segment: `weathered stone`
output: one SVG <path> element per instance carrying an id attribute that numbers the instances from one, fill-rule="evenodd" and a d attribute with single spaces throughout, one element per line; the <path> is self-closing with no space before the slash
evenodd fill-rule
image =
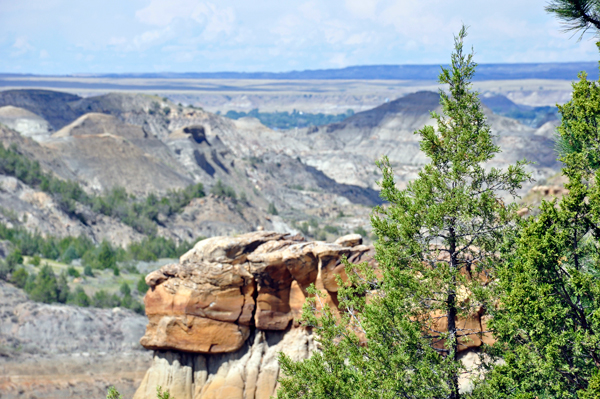
<path id="1" fill-rule="evenodd" d="M 336 244 L 318 242 L 305 243 L 301 238 L 272 232 L 261 231 L 234 237 L 216 237 L 201 241 L 191 250 L 181 257 L 179 264 L 171 264 L 149 274 L 145 280 L 150 288 L 145 298 L 146 312 L 149 318 L 148 328 L 140 343 L 149 349 L 168 349 L 199 353 L 231 352 L 239 349 L 247 337 L 250 325 L 262 330 L 286 330 L 299 317 L 308 286 L 314 283 L 335 297 L 338 288 L 335 276 L 346 277 L 341 257 L 345 255 L 351 260 L 361 260 L 371 254 L 369 247 L 357 245 L 360 240 L 353 235 L 347 240 L 341 240 L 355 246 L 347 247 Z"/>
<path id="2" fill-rule="evenodd" d="M 154 363 L 134 399 L 154 398 L 154 389 L 159 382 L 177 398 L 202 399 L 267 399 L 276 393 L 279 372 L 278 353 L 283 351 L 298 359 L 307 358 L 313 346 L 311 334 L 299 326 L 298 320 L 307 297 L 307 289 L 312 283 L 325 294 L 320 302 L 329 304 L 335 310 L 338 305 L 339 280 L 348 281 L 343 256 L 352 264 L 366 262 L 375 269 L 374 248 L 362 245 L 360 235 L 349 235 L 338 239 L 335 243 L 305 242 L 300 238 L 272 232 L 260 231 L 233 237 L 215 237 L 199 242 L 175 264 L 167 265 L 147 276 L 146 280 L 150 288 L 145 298 L 146 310 L 149 320 L 145 335 L 140 342 L 145 348 L 157 350 Z M 469 338 L 461 338 L 459 350 L 463 351 L 493 342 L 489 333 L 485 333 L 485 316 L 482 310 L 456 322 Z M 443 331 L 447 328 L 446 317 L 432 318 L 432 330 Z M 470 297 L 466 288 L 459 291 L 459 299 L 466 303 Z M 482 276 L 468 274 L 467 278 L 483 279 Z"/>

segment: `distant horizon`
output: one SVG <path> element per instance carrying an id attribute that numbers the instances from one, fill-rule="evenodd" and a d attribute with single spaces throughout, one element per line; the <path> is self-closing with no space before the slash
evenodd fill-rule
<path id="1" fill-rule="evenodd" d="M 0 70 L 7 73 L 61 76 L 76 74 L 137 73 L 168 71 L 179 73 L 186 71 L 266 71 L 273 72 L 316 70 L 346 67 L 350 65 L 437 65 L 449 61 L 453 46 L 453 37 L 463 24 L 469 27 L 464 50 L 474 49 L 476 63 L 516 63 L 597 61 L 599 53 L 590 31 L 583 40 L 564 33 L 563 27 L 555 17 L 544 10 L 547 0 L 484 2 L 476 0 L 425 0 L 418 2 L 403 0 L 334 0 L 326 2 L 307 0 L 246 2 L 238 0 L 150 0 L 87 2 L 72 0 L 22 0 L 18 2 L 0 2 Z"/>
<path id="2" fill-rule="evenodd" d="M 440 67 L 448 67 L 447 64 L 371 64 L 356 65 L 339 68 L 323 68 L 290 70 L 277 72 L 263 71 L 256 71 L 250 72 L 229 70 L 221 71 L 199 71 L 177 72 L 172 71 L 150 72 L 104 72 L 94 73 L 78 72 L 63 74 L 51 74 L 0 72 L 0 78 L 19 77 L 78 78 L 108 78 L 181 79 L 185 78 L 200 79 L 231 79 L 300 80 L 436 80 Z M 479 63 L 474 80 L 540 79 L 552 79 L 571 80 L 576 78 L 579 71 L 585 70 L 589 77 L 593 79 L 598 79 L 598 62 L 592 61 L 570 62 L 547 62 Z"/>

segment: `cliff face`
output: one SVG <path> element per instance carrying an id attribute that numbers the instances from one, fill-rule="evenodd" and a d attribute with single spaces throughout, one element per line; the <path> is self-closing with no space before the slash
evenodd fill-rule
<path id="1" fill-rule="evenodd" d="M 153 362 L 134 398 L 139 399 L 153 398 L 158 384 L 179 399 L 211 399 L 215 398 L 246 399 L 268 398 L 276 393 L 279 368 L 277 357 L 280 350 L 298 360 L 306 358 L 315 347 L 311 333 L 298 325 L 301 309 L 307 295 L 306 288 L 312 283 L 326 295 L 326 301 L 333 307 L 337 306 L 338 274 L 344 281 L 346 277 L 341 258 L 345 255 L 351 263 L 369 262 L 375 268 L 373 248 L 364 246 L 359 235 L 343 236 L 334 243 L 304 242 L 301 238 L 278 233 L 261 231 L 234 237 L 216 237 L 199 242 L 192 250 L 182 256 L 178 264 L 168 265 L 148 275 L 146 280 L 150 288 L 145 298 L 146 310 L 149 321 L 144 337 L 140 341 L 144 347 L 155 351 Z M 484 331 L 481 315 L 477 314 L 464 321 L 475 331 Z M 463 343 L 463 351 L 480 346 L 487 338 L 478 339 Z"/>

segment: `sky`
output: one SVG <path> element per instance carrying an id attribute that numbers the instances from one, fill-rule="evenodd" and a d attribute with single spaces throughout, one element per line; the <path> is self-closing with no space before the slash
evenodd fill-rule
<path id="1" fill-rule="evenodd" d="M 494 63 L 595 61 L 600 58 L 591 33 L 580 40 L 571 33 L 564 33 L 558 21 L 544 10 L 547 0 L 308 0 L 221 0 L 217 1 L 183 0 L 0 0 L 0 73 L 66 74 L 95 73 L 258 71 L 280 72 L 295 70 L 335 68 L 358 65 L 401 64 L 447 64 L 452 50 L 453 36 L 463 23 L 469 27 L 468 45 L 474 47 L 477 63 Z"/>

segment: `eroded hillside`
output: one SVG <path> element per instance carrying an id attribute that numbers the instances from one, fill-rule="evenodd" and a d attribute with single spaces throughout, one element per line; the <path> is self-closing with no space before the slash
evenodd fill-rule
<path id="1" fill-rule="evenodd" d="M 426 159 L 419 149 L 419 137 L 413 133 L 432 121 L 429 111 L 439 111 L 439 95 L 430 91 L 410 94 L 367 111 L 358 113 L 339 123 L 299 130 L 273 131 L 251 118 L 232 120 L 192 107 L 185 107 L 155 96 L 115 93 L 94 97 L 82 98 L 68 94 L 39 90 L 0 91 L 0 122 L 9 127 L 2 129 L 5 145 L 15 143 L 22 153 L 40 162 L 43 168 L 65 179 L 77 180 L 87 192 L 101 193 L 116 187 L 123 187 L 132 195 L 162 194 L 200 182 L 212 196 L 192 203 L 176 215 L 160 218 L 158 233 L 177 239 L 247 232 L 261 226 L 279 231 L 302 231 L 323 238 L 368 226 L 369 209 L 379 202 L 376 183 L 380 176 L 374 161 L 384 155 L 390 157 L 401 187 L 415 177 Z M 504 167 L 523 158 L 533 162 L 529 167 L 535 179 L 543 179 L 555 174 L 558 168 L 551 137 L 556 121 L 535 129 L 487 110 L 488 120 L 502 151 L 489 166 Z M 215 186 L 225 187 L 230 191 L 214 190 Z"/>

